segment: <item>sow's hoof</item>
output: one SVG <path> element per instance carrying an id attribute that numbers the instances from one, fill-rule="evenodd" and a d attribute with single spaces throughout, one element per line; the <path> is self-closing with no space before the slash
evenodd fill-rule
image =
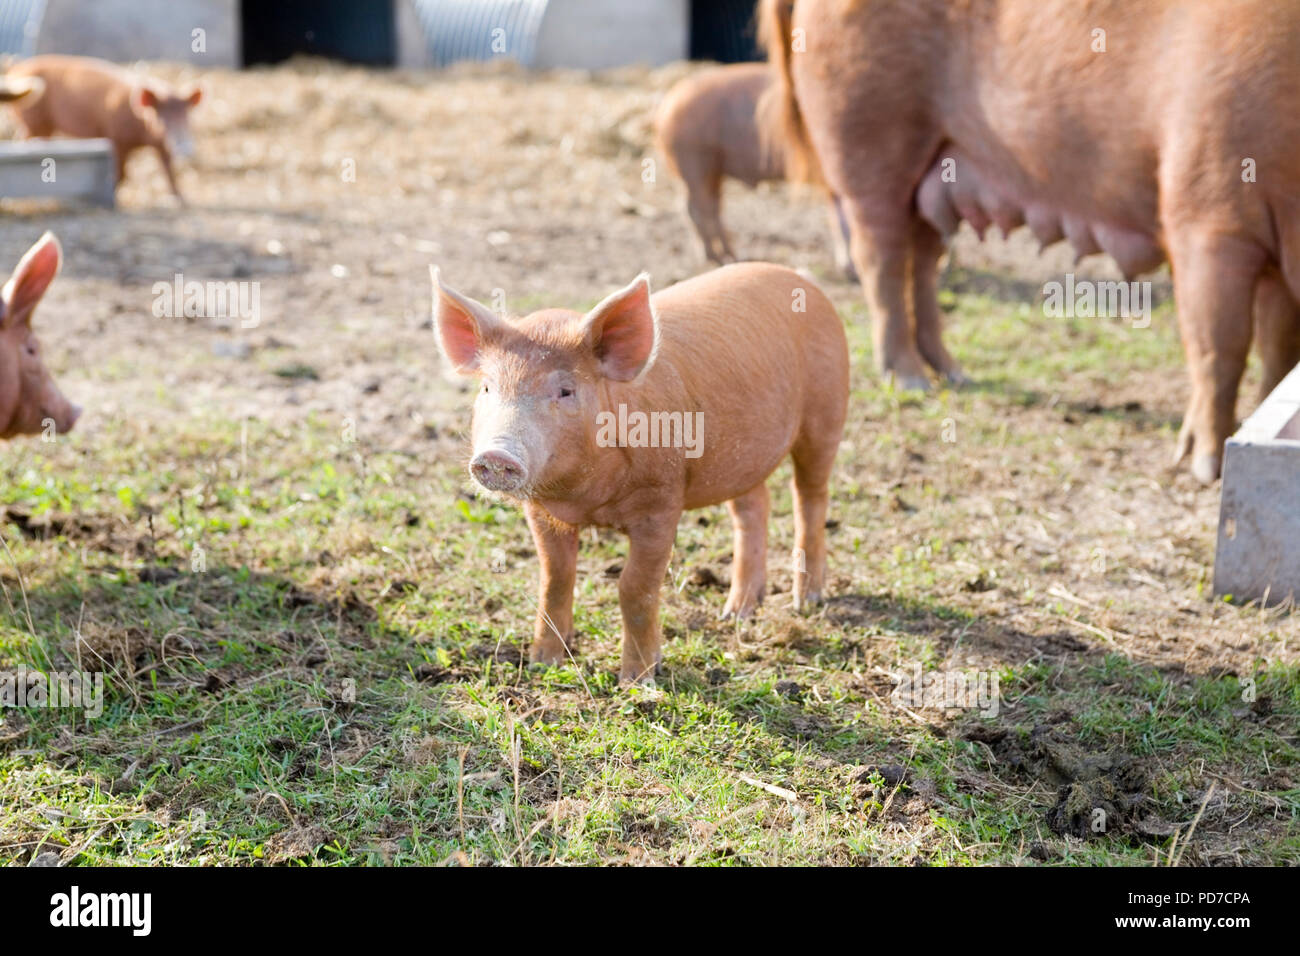
<path id="1" fill-rule="evenodd" d="M 889 377 L 896 389 L 900 391 L 909 391 L 928 392 L 931 387 L 929 379 L 923 374 L 891 374 Z"/>
<path id="2" fill-rule="evenodd" d="M 971 385 L 973 380 L 968 376 L 959 368 L 955 368 L 944 373 L 943 378 L 951 388 L 963 388 Z"/>
<path id="3" fill-rule="evenodd" d="M 1192 464 L 1192 472 L 1197 481 L 1206 485 L 1212 484 L 1219 478 L 1221 465 L 1219 454 L 1202 454 L 1194 457 Z"/>

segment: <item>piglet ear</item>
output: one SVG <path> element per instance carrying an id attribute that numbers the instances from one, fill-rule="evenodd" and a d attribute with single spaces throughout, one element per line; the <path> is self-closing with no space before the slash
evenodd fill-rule
<path id="1" fill-rule="evenodd" d="M 484 305 L 460 294 L 441 283 L 438 268 L 431 266 L 430 270 L 433 286 L 433 321 L 439 347 L 452 368 L 462 374 L 471 374 L 479 370 L 479 359 L 485 338 L 497 331 L 504 323 L 499 317 Z"/>
<path id="2" fill-rule="evenodd" d="M 21 322 L 30 323 L 33 310 L 60 269 L 62 257 L 60 244 L 54 234 L 47 231 L 22 258 L 0 293 L 4 306 L 3 326 L 9 327 Z"/>
<path id="3" fill-rule="evenodd" d="M 145 109 L 154 108 L 158 105 L 159 100 L 158 95 L 154 90 L 147 86 L 141 86 L 135 92 L 135 99 L 138 106 Z"/>
<path id="4" fill-rule="evenodd" d="M 0 102 L 13 102 L 26 99 L 24 106 L 29 106 L 42 95 L 45 85 L 41 78 L 32 76 L 9 79 L 0 77 Z"/>
<path id="5" fill-rule="evenodd" d="M 628 286 L 612 294 L 596 306 L 585 318 L 586 338 L 606 376 L 617 381 L 632 381 L 650 367 L 657 351 L 659 338 L 658 321 L 650 302 L 649 277 L 643 273 Z"/>
<path id="6" fill-rule="evenodd" d="M 192 108 L 196 106 L 201 102 L 203 94 L 201 88 L 194 86 L 185 98 L 189 107 Z"/>

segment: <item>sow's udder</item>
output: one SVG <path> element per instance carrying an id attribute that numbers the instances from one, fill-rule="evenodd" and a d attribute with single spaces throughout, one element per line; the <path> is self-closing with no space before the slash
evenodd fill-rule
<path id="1" fill-rule="evenodd" d="M 1049 202 L 1012 195 L 1006 189 L 997 187 L 968 160 L 949 150 L 942 150 L 920 185 L 916 196 L 920 215 L 946 237 L 955 232 L 962 220 L 968 221 L 982 239 L 989 225 L 997 225 L 1005 235 L 1026 224 L 1044 247 L 1068 238 L 1079 257 L 1103 252 L 1110 255 L 1129 278 L 1156 268 L 1164 261 L 1163 251 L 1151 236 L 1139 231 L 1089 219 L 1060 209 Z"/>

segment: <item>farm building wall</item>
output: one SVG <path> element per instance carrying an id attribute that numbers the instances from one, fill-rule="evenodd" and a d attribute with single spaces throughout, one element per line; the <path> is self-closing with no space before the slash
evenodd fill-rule
<path id="1" fill-rule="evenodd" d="M 640 63 L 658 65 L 687 57 L 689 50 L 690 0 L 401 0 L 398 6 L 398 64 L 407 67 L 443 66 L 463 59 L 492 59 L 497 55 L 512 58 L 529 67 L 596 69 Z"/>
<path id="2" fill-rule="evenodd" d="M 148 59 L 190 62 L 213 67 L 238 67 L 241 62 L 238 0 L 96 0 L 92 4 L 81 0 L 48 0 L 36 44 L 36 53 L 58 53 L 95 56 L 119 62 Z M 203 29 L 206 51 L 194 51 L 193 30 Z"/>
<path id="3" fill-rule="evenodd" d="M 638 63 L 656 65 L 687 58 L 690 52 L 692 0 L 394 0 L 395 65 L 411 68 L 434 66 L 464 57 L 486 58 L 478 48 L 490 49 L 492 28 L 527 32 L 529 36 L 508 36 L 508 53 L 530 67 L 599 69 Z M 23 0 L 7 0 L 15 6 L 14 53 L 29 51 L 20 48 L 21 22 L 19 7 L 32 12 L 32 26 L 40 25 L 33 52 L 96 56 L 119 62 L 149 59 L 189 62 L 204 66 L 234 68 L 244 65 L 240 0 Z M 203 29 L 205 50 L 194 50 L 194 30 Z"/>
<path id="4" fill-rule="evenodd" d="M 540 68 L 561 67 L 596 69 L 639 63 L 656 65 L 687 58 L 689 50 L 690 0 L 550 0 L 537 40 L 535 66 Z"/>

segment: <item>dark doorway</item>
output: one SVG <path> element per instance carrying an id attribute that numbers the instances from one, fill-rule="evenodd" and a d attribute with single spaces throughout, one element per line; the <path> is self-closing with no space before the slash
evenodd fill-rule
<path id="1" fill-rule="evenodd" d="M 364 4 L 352 0 L 240 0 L 244 65 L 279 62 L 298 54 L 313 55 L 373 66 L 393 66 L 396 58 L 393 0 L 368 0 Z"/>
<path id="2" fill-rule="evenodd" d="M 755 18 L 756 0 L 691 0 L 690 59 L 712 60 L 727 63 L 761 60 L 765 58 L 757 45 Z"/>

